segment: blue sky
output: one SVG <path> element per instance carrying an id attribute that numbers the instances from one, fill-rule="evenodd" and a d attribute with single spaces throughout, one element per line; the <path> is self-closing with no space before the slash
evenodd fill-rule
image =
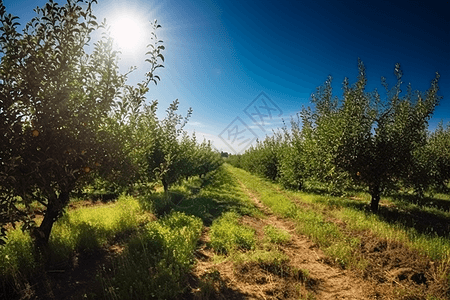
<path id="1" fill-rule="evenodd" d="M 444 96 L 430 123 L 432 129 L 440 120 L 450 121 L 450 5 L 447 0 L 371 1 L 233 1 L 206 0 L 202 1 L 139 1 L 99 0 L 99 4 L 94 6 L 94 13 L 100 18 L 114 19 L 119 14 L 135 14 L 150 21 L 156 18 L 162 27 L 158 34 L 166 46 L 164 68 L 159 71 L 161 82 L 156 86 L 152 86 L 148 96 L 148 100 L 159 99 L 161 116 L 171 101 L 180 99 L 180 112 L 185 113 L 190 106 L 195 111 L 186 129 L 196 132 L 198 137 L 210 139 L 217 149 L 231 152 L 243 150 L 256 137 L 263 139 L 272 129 L 281 125 L 281 118 L 287 120 L 304 106 L 309 105 L 310 94 L 325 81 L 328 75 L 333 75 L 334 94 L 342 96 L 341 84 L 345 76 L 352 82 L 357 78 L 357 61 L 360 57 L 366 65 L 369 91 L 376 87 L 383 92 L 379 77 L 385 76 L 391 85 L 395 83 L 394 66 L 398 61 L 403 68 L 405 86 L 410 82 L 415 90 L 426 91 L 437 70 L 440 74 L 440 95 Z M 45 4 L 45 0 L 4 0 L 7 11 L 20 17 L 21 24 L 34 16 L 33 8 Z M 120 65 L 124 71 L 131 65 L 137 65 L 138 69 L 130 78 L 131 83 L 139 81 L 146 70 L 143 56 L 133 57 L 124 55 Z M 260 108 L 262 119 L 255 115 L 255 106 Z M 241 139 L 237 138 L 236 132 L 240 133 Z"/>

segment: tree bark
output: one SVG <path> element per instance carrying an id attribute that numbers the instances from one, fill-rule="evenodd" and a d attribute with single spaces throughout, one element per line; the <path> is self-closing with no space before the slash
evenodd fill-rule
<path id="1" fill-rule="evenodd" d="M 380 189 L 380 184 L 378 183 L 376 183 L 369 187 L 369 192 L 371 196 L 371 209 L 374 213 L 378 212 L 379 205 L 380 199 L 381 190 Z"/>
<path id="2" fill-rule="evenodd" d="M 50 197 L 48 205 L 43 220 L 39 227 L 34 229 L 32 232 L 32 236 L 34 240 L 35 251 L 41 255 L 46 255 L 48 247 L 48 243 L 52 228 L 54 223 L 58 218 L 64 207 L 68 204 L 69 200 L 69 192 L 63 192 L 57 197 Z"/>
<path id="3" fill-rule="evenodd" d="M 164 192 L 167 193 L 168 191 L 168 187 L 169 185 L 166 179 L 164 178 L 162 178 L 162 183 L 164 188 Z"/>

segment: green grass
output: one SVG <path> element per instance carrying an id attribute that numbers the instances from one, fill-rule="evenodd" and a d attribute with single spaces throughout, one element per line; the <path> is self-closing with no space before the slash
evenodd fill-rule
<path id="1" fill-rule="evenodd" d="M 405 202 L 405 198 L 383 198 L 380 213 L 376 216 L 365 209 L 369 200 L 367 194 L 356 194 L 351 197 L 338 197 L 300 192 L 286 191 L 277 185 L 230 166 L 225 165 L 203 178 L 193 178 L 173 187 L 168 194 L 160 193 L 147 194 L 140 198 L 121 196 L 117 202 L 72 210 L 55 223 L 50 240 L 51 263 L 68 262 L 75 252 L 94 252 L 121 236 L 128 235 L 124 250 L 108 267 L 98 274 L 99 290 L 91 297 L 110 299 L 169 299 L 181 297 L 189 285 L 187 276 L 194 261 L 193 254 L 203 226 L 210 226 L 210 246 L 218 253 L 213 260 L 230 259 L 238 266 L 255 264 L 264 269 L 279 275 L 307 277 L 307 271 L 290 269 L 288 257 L 278 250 L 281 244 L 289 243 L 291 237 L 288 232 L 270 225 L 265 227 L 263 244 L 257 241 L 254 230 L 240 222 L 243 215 L 263 217 L 250 198 L 253 194 L 276 215 L 294 220 L 297 231 L 310 237 L 334 261 L 345 268 L 365 269 L 366 261 L 354 253 L 362 242 L 349 232 L 369 231 L 380 238 L 398 241 L 436 260 L 437 270 L 435 275 L 445 282 L 450 273 L 450 242 L 442 228 L 431 227 L 423 228 L 413 222 L 415 216 L 425 215 L 448 221 L 450 212 L 441 209 L 449 199 L 439 194 L 441 201 L 437 207 L 428 202 L 416 203 Z M 9 231 L 7 244 L 0 248 L 0 278 L 4 284 L 12 286 L 16 289 L 27 289 L 26 284 L 40 266 L 34 261 L 31 240 L 28 234 L 17 229 Z M 161 219 L 150 222 L 148 211 L 155 212 Z"/>
<path id="2" fill-rule="evenodd" d="M 265 236 L 270 243 L 279 244 L 283 244 L 288 243 L 291 239 L 291 235 L 286 231 L 273 226 L 274 225 L 268 225 L 263 228 L 263 229 Z"/>
<path id="3" fill-rule="evenodd" d="M 232 172 L 250 191 L 276 214 L 285 217 L 291 217 L 295 216 L 296 207 L 295 204 L 284 196 L 273 189 L 266 186 L 263 180 L 256 176 L 250 174 L 244 170 L 232 167 L 229 165 L 225 165 L 228 171 Z"/>
<path id="4" fill-rule="evenodd" d="M 335 219 L 344 221 L 350 229 L 355 231 L 368 230 L 380 238 L 398 241 L 413 249 L 417 250 L 435 260 L 447 261 L 450 254 L 450 241 L 447 236 L 442 236 L 437 233 L 431 233 L 430 229 L 420 230 L 420 224 L 411 224 L 411 211 L 404 211 L 381 207 L 379 216 L 365 210 L 369 199 L 365 194 L 354 198 L 338 197 L 301 192 L 283 190 L 279 185 L 260 178 L 240 169 L 226 165 L 227 170 L 236 176 L 254 194 L 275 213 L 284 217 L 290 217 L 296 221 L 298 231 L 308 236 L 322 247 L 324 252 L 344 267 L 353 265 L 363 269 L 365 261 L 357 262 L 352 254 L 359 245 L 359 241 L 347 236 L 337 224 L 331 220 Z M 431 216 L 447 218 L 448 212 L 441 211 Z M 430 212 L 430 208 L 421 208 L 420 213 L 434 213 L 435 208 Z M 392 199 L 386 197 L 382 202 L 387 205 L 394 203 Z M 420 209 L 416 204 L 415 208 Z"/>
<path id="5" fill-rule="evenodd" d="M 335 216 L 344 221 L 354 230 L 369 230 L 378 237 L 390 240 L 398 241 L 406 245 L 412 249 L 415 249 L 435 260 L 445 260 L 450 258 L 450 240 L 447 238 L 432 234 L 426 234 L 417 232 L 414 228 L 406 227 L 398 223 L 386 223 L 383 219 L 376 215 L 362 212 L 346 208 L 342 208 L 333 212 Z"/>
<path id="6" fill-rule="evenodd" d="M 34 260 L 32 242 L 29 234 L 22 232 L 21 228 L 17 228 L 8 232 L 8 239 L 6 245 L 0 247 L 0 277 L 3 279 L 10 277 L 9 279 L 19 278 L 24 276 L 26 277 L 32 273 L 36 266 L 36 262 Z"/>
<path id="7" fill-rule="evenodd" d="M 115 260 L 113 266 L 110 271 L 98 275 L 102 286 L 104 299 L 175 299 L 187 289 L 187 275 L 193 262 L 193 252 L 202 229 L 202 221 L 198 218 L 178 212 L 173 212 L 158 221 L 147 224 L 144 230 L 134 237 L 128 244 L 123 254 Z"/>
<path id="8" fill-rule="evenodd" d="M 116 203 L 110 203 L 106 205 L 81 208 L 67 212 L 64 216 L 55 223 L 52 232 L 49 242 L 50 255 L 46 263 L 50 266 L 66 267 L 70 265 L 70 261 L 76 251 L 81 252 L 91 252 L 99 249 L 119 234 L 124 232 L 136 230 L 138 226 L 147 220 L 148 215 L 142 211 L 138 202 L 134 197 L 121 196 Z M 4 285 L 4 289 L 11 289 L 21 292 L 30 279 L 43 267 L 35 260 L 32 241 L 28 232 L 23 232 L 18 228 L 8 232 L 7 244 L 0 248 L 0 279 Z"/>
<path id="9" fill-rule="evenodd" d="M 201 179 L 197 177 L 191 178 L 179 185 L 174 186 L 169 193 L 168 197 L 162 193 L 156 193 L 148 196 L 140 201 L 143 207 L 153 207 L 158 215 L 163 215 L 173 210 L 185 212 L 186 214 L 196 216 L 202 219 L 205 226 L 210 226 L 214 220 L 227 211 L 233 211 L 241 215 L 262 216 L 261 212 L 257 209 L 253 203 L 242 190 L 237 180 L 228 172 L 223 167 L 219 167 L 218 169 L 207 174 L 205 178 Z"/>
<path id="10" fill-rule="evenodd" d="M 51 253 L 49 263 L 52 268 L 63 269 L 70 266 L 71 259 L 76 252 L 92 253 L 119 239 L 125 247 L 124 253 L 102 272 L 98 274 L 99 290 L 88 296 L 114 299 L 143 298 L 170 299 L 183 293 L 188 285 L 186 276 L 193 263 L 193 253 L 203 225 L 219 224 L 223 221 L 229 226 L 236 228 L 234 238 L 235 244 L 226 248 L 253 249 L 256 242 L 254 231 L 242 226 L 236 222 L 241 215 L 261 216 L 262 214 L 241 188 L 239 182 L 222 167 L 201 179 L 192 178 L 174 187 L 168 194 L 162 193 L 147 194 L 139 198 L 121 196 L 117 201 L 101 205 L 70 210 L 60 219 L 54 225 L 49 243 Z M 24 284 L 40 270 L 34 260 L 30 235 L 19 230 L 9 232 L 9 240 L 5 247 L 0 247 L 0 274 L 4 283 L 10 284 L 17 289 L 25 289 Z M 159 221 L 149 222 L 151 216 L 147 211 L 156 212 L 160 217 Z"/>
<path id="11" fill-rule="evenodd" d="M 239 223 L 240 215 L 231 211 L 225 213 L 219 218 L 213 222 L 210 232 L 210 236 L 211 240 L 210 245 L 217 253 L 228 254 L 235 252 L 237 250 L 250 250 L 255 248 L 256 242 L 255 232 L 253 229 Z"/>
<path id="12" fill-rule="evenodd" d="M 241 267 L 248 265 L 257 265 L 261 268 L 274 274 L 281 276 L 291 275 L 293 268 L 289 266 L 289 257 L 280 251 L 274 250 L 269 251 L 261 249 L 255 249 L 257 250 L 249 251 L 244 253 L 240 252 L 237 252 L 232 255 L 232 259 L 236 267 Z"/>
<path id="13" fill-rule="evenodd" d="M 254 249 L 256 241 L 254 230 L 241 226 L 239 220 L 242 215 L 262 216 L 262 215 L 245 193 L 241 189 L 237 180 L 222 167 L 217 170 L 208 174 L 203 178 L 194 177 L 172 187 L 168 195 L 162 192 L 147 195 L 139 200 L 142 208 L 153 210 L 162 218 L 158 221 L 147 224 L 144 230 L 129 241 L 123 254 L 115 261 L 111 271 L 106 271 L 99 275 L 99 281 L 102 286 L 102 296 L 107 299 L 170 299 L 180 297 L 189 285 L 187 281 L 187 275 L 193 263 L 193 253 L 203 225 L 211 226 L 211 242 L 214 248 L 221 252 L 230 252 L 239 249 Z"/>
<path id="14" fill-rule="evenodd" d="M 290 218 L 296 222 L 296 227 L 297 231 L 308 236 L 315 242 L 320 245 L 324 252 L 337 262 L 344 267 L 357 264 L 352 258 L 352 254 L 358 246 L 351 239 L 346 237 L 335 223 L 326 220 L 323 214 L 319 211 L 310 206 L 297 205 L 284 193 L 280 192 L 280 187 L 267 181 L 250 174 L 246 171 L 229 166 L 225 166 L 253 193 L 256 194 L 258 198 L 276 214 L 280 216 Z"/>
<path id="15" fill-rule="evenodd" d="M 112 203 L 105 205 L 82 208 L 71 211 L 63 216 L 54 226 L 49 243 L 51 249 L 54 254 L 54 259 L 58 258 L 62 259 L 67 258 L 75 251 L 91 252 L 99 249 L 119 233 L 135 230 L 138 226 L 146 221 L 146 216 L 141 209 L 137 200 L 130 196 L 121 196 L 116 203 Z"/>

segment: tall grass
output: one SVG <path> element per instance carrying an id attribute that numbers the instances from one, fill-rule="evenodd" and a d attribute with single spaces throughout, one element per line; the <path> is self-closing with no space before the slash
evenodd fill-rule
<path id="1" fill-rule="evenodd" d="M 117 202 L 97 207 L 96 206 L 77 209 L 69 212 L 60 219 L 55 225 L 49 242 L 50 247 L 53 251 L 56 258 L 62 259 L 67 258 L 75 251 L 94 251 L 100 248 L 110 240 L 114 238 L 116 234 L 135 229 L 146 220 L 146 215 L 143 213 L 137 200 L 130 196 L 120 196 Z"/>
<path id="2" fill-rule="evenodd" d="M 3 290 L 18 289 L 18 290 L 22 289 L 27 281 L 27 278 L 31 276 L 37 266 L 37 264 L 34 259 L 32 242 L 29 234 L 22 232 L 21 228 L 17 228 L 8 232 L 8 239 L 6 245 L 0 247 L 0 280 L 3 284 Z"/>
<path id="3" fill-rule="evenodd" d="M 406 228 L 400 224 L 393 224 L 387 223 L 381 219 L 376 215 L 364 213 L 346 208 L 342 208 L 333 212 L 333 214 L 347 223 L 353 230 L 369 230 L 377 236 L 385 239 L 399 241 L 411 248 L 417 250 L 435 260 L 444 260 L 449 259 L 450 245 L 450 241 L 448 238 L 436 235 L 420 233 L 413 228 Z"/>
<path id="4" fill-rule="evenodd" d="M 47 265 L 51 267 L 65 268 L 69 266 L 72 257 L 76 251 L 91 252 L 100 248 L 114 238 L 117 234 L 136 229 L 149 216 L 141 210 L 138 202 L 135 198 L 127 196 L 121 196 L 116 203 L 112 203 L 102 206 L 87 207 L 69 211 L 60 219 L 54 225 L 49 242 L 49 249 L 50 253 Z M 32 241 L 28 232 L 23 232 L 18 228 L 8 232 L 8 239 L 6 245 L 0 247 L 0 280 L 4 285 L 3 289 L 14 289 L 19 292 L 23 289 L 25 284 L 29 282 L 33 275 L 39 272 L 41 266 L 35 260 Z"/>
<path id="5" fill-rule="evenodd" d="M 275 213 L 282 216 L 287 217 L 293 217 L 295 214 L 296 208 L 295 204 L 284 196 L 273 189 L 267 187 L 262 180 L 258 177 L 250 174 L 246 171 L 237 168 L 231 167 L 229 164 L 224 166 L 235 175 L 245 186 L 267 206 Z"/>
<path id="6" fill-rule="evenodd" d="M 109 299 L 174 299 L 185 291 L 187 284 L 187 275 L 193 262 L 193 252 L 202 229 L 202 221 L 198 218 L 179 212 L 173 212 L 156 222 L 148 223 L 143 230 L 129 242 L 123 254 L 114 261 L 111 271 L 100 274 L 99 279 L 102 285 L 104 298 Z"/>
<path id="7" fill-rule="evenodd" d="M 286 231 L 273 226 L 274 225 L 268 225 L 263 228 L 266 239 L 271 243 L 278 244 L 283 244 L 288 243 L 291 239 L 291 235 Z"/>

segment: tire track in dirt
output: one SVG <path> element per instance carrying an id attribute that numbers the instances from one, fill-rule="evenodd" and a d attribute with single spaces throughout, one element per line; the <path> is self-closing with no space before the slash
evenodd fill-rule
<path id="1" fill-rule="evenodd" d="M 209 241 L 208 227 L 206 228 L 201 238 L 201 245 L 196 254 L 197 262 L 192 273 L 193 277 L 191 282 L 192 290 L 191 294 L 193 299 L 315 299 L 319 300 L 344 299 L 360 300 L 367 299 L 379 299 L 372 283 L 365 281 L 348 271 L 343 270 L 325 263 L 326 257 L 316 244 L 303 235 L 299 235 L 296 231 L 294 222 L 274 215 L 243 183 L 239 181 L 242 188 L 258 208 L 264 213 L 265 217 L 260 219 L 249 216 L 242 217 L 242 223 L 255 229 L 257 238 L 261 241 L 264 237 L 264 227 L 270 225 L 286 231 L 292 236 L 290 242 L 276 246 L 278 251 L 286 255 L 289 259 L 286 267 L 290 270 L 300 270 L 304 276 L 281 275 L 257 264 L 248 263 L 238 266 L 229 259 L 219 262 L 214 262 L 215 252 L 206 246 Z"/>
<path id="2" fill-rule="evenodd" d="M 316 244 L 311 241 L 304 235 L 299 235 L 296 231 L 294 222 L 279 217 L 273 214 L 243 183 L 239 181 L 243 189 L 253 201 L 258 208 L 265 213 L 267 219 L 257 219 L 245 216 L 243 222 L 251 226 L 257 230 L 258 236 L 263 234 L 263 228 L 268 224 L 287 231 L 291 236 L 291 242 L 285 245 L 280 245 L 280 250 L 286 254 L 290 259 L 290 265 L 300 269 L 305 269 L 309 271 L 311 278 L 318 284 L 314 289 L 316 299 L 376 299 L 376 293 L 373 284 L 356 277 L 352 273 L 324 263 L 326 257 Z"/>
<path id="3" fill-rule="evenodd" d="M 373 283 L 374 289 L 372 293 L 380 299 L 397 299 L 401 300 L 418 299 L 450 299 L 450 287 L 448 281 L 442 280 L 442 278 L 449 278 L 450 271 L 448 260 L 440 262 L 433 261 L 428 257 L 416 249 L 412 249 L 401 242 L 376 236 L 370 230 L 356 231 L 349 229 L 344 221 L 337 219 L 328 210 L 322 211 L 327 220 L 337 225 L 348 236 L 357 238 L 361 241 L 359 247 L 354 255 L 359 256 L 366 265 L 364 269 L 357 270 L 357 277 Z M 311 205 L 302 202 L 299 198 L 293 197 L 278 187 L 270 186 L 263 181 L 267 187 L 272 189 L 275 192 L 283 195 L 298 206 L 304 207 Z"/>

